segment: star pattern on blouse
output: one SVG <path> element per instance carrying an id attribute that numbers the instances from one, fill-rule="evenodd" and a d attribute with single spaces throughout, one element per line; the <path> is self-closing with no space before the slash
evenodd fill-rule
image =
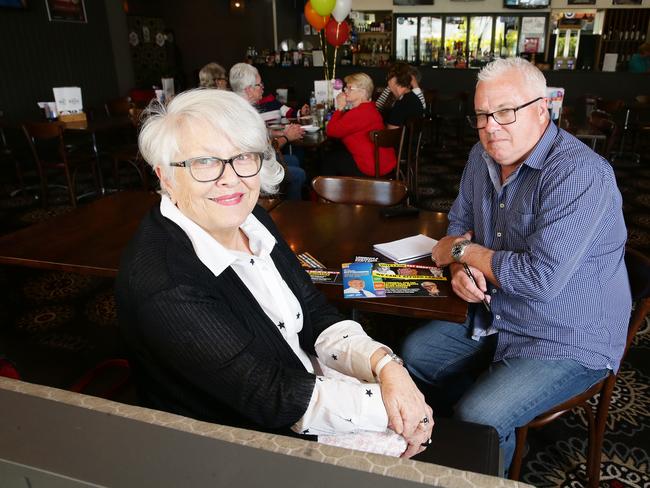
<path id="1" fill-rule="evenodd" d="M 351 423 L 352 422 L 352 418 L 348 418 L 350 419 L 343 419 L 346 421 Z"/>
<path id="2" fill-rule="evenodd" d="M 368 389 L 367 388 L 365 393 L 368 397 L 372 397 L 373 393 L 372 390 Z"/>
<path id="3" fill-rule="evenodd" d="M 277 325 L 279 329 L 284 329 L 285 327 L 285 326 L 284 322 L 279 322 Z"/>
<path id="4" fill-rule="evenodd" d="M 309 429 L 304 429 L 302 432 L 302 434 L 306 434 L 309 433 Z"/>
<path id="5" fill-rule="evenodd" d="M 333 360 L 336 360 L 334 361 L 338 360 L 338 356 L 334 354 L 331 355 L 331 356 Z"/>
<path id="6" fill-rule="evenodd" d="M 256 264 L 255 263 L 254 259 L 252 258 L 251 257 L 250 264 L 252 265 Z"/>
<path id="7" fill-rule="evenodd" d="M 318 375 L 317 379 L 322 382 L 324 381 L 324 378 L 319 376 Z"/>
<path id="8" fill-rule="evenodd" d="M 343 338 L 344 339 L 348 338 L 350 336 L 348 335 L 344 335 Z"/>
<path id="9" fill-rule="evenodd" d="M 299 319 L 301 314 L 300 313 L 299 311 L 296 315 L 296 319 Z"/>

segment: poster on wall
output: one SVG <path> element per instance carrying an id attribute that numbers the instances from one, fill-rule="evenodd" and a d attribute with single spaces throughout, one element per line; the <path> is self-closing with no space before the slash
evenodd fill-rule
<path id="1" fill-rule="evenodd" d="M 596 0 L 568 0 L 568 5 L 594 5 L 596 4 Z"/>
<path id="2" fill-rule="evenodd" d="M 613 0 L 613 5 L 640 5 L 642 4 L 642 0 Z"/>
<path id="3" fill-rule="evenodd" d="M 49 21 L 54 21 L 79 22 L 86 23 L 87 21 L 84 0 L 45 0 L 47 8 Z"/>

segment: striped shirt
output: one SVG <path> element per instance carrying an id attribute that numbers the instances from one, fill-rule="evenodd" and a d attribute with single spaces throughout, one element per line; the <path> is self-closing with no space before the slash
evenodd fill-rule
<path id="1" fill-rule="evenodd" d="M 459 194 L 450 211 L 448 235 L 460 235 L 469 230 L 474 230 L 474 241 L 495 251 L 490 267 L 502 288 L 489 284 L 488 291 L 492 296 L 490 313 L 476 306 L 475 326 L 498 330 L 498 342 L 494 361 L 509 358 L 572 359 L 591 369 L 618 369 L 624 347 L 631 306 L 631 298 L 624 258 L 624 250 L 627 234 L 622 212 L 622 198 L 616 184 L 614 173 L 609 163 L 571 135 L 551 123 L 527 159 L 504 183 L 500 182 L 500 168 L 488 155 L 479 143 L 472 148 L 461 182 Z"/>

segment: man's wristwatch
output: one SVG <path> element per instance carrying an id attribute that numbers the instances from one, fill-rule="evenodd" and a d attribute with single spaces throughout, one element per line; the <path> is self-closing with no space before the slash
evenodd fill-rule
<path id="1" fill-rule="evenodd" d="M 464 254 L 466 249 L 472 242 L 472 241 L 465 239 L 454 244 L 451 249 L 451 255 L 455 262 L 461 262 L 461 259 Z"/>
<path id="2" fill-rule="evenodd" d="M 404 363 L 401 357 L 396 354 L 392 353 L 393 354 L 387 354 L 380 359 L 377 363 L 375 367 L 375 377 L 378 381 L 382 369 L 386 366 L 389 362 L 394 361 L 403 367 Z"/>

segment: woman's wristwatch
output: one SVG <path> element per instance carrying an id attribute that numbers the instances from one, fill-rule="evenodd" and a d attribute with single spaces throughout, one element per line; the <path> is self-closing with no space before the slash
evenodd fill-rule
<path id="1" fill-rule="evenodd" d="M 382 370 L 389 362 L 394 361 L 400 365 L 404 367 L 404 360 L 396 354 L 392 353 L 391 354 L 387 354 L 380 359 L 377 363 L 375 367 L 375 378 L 379 381 L 380 374 Z"/>

